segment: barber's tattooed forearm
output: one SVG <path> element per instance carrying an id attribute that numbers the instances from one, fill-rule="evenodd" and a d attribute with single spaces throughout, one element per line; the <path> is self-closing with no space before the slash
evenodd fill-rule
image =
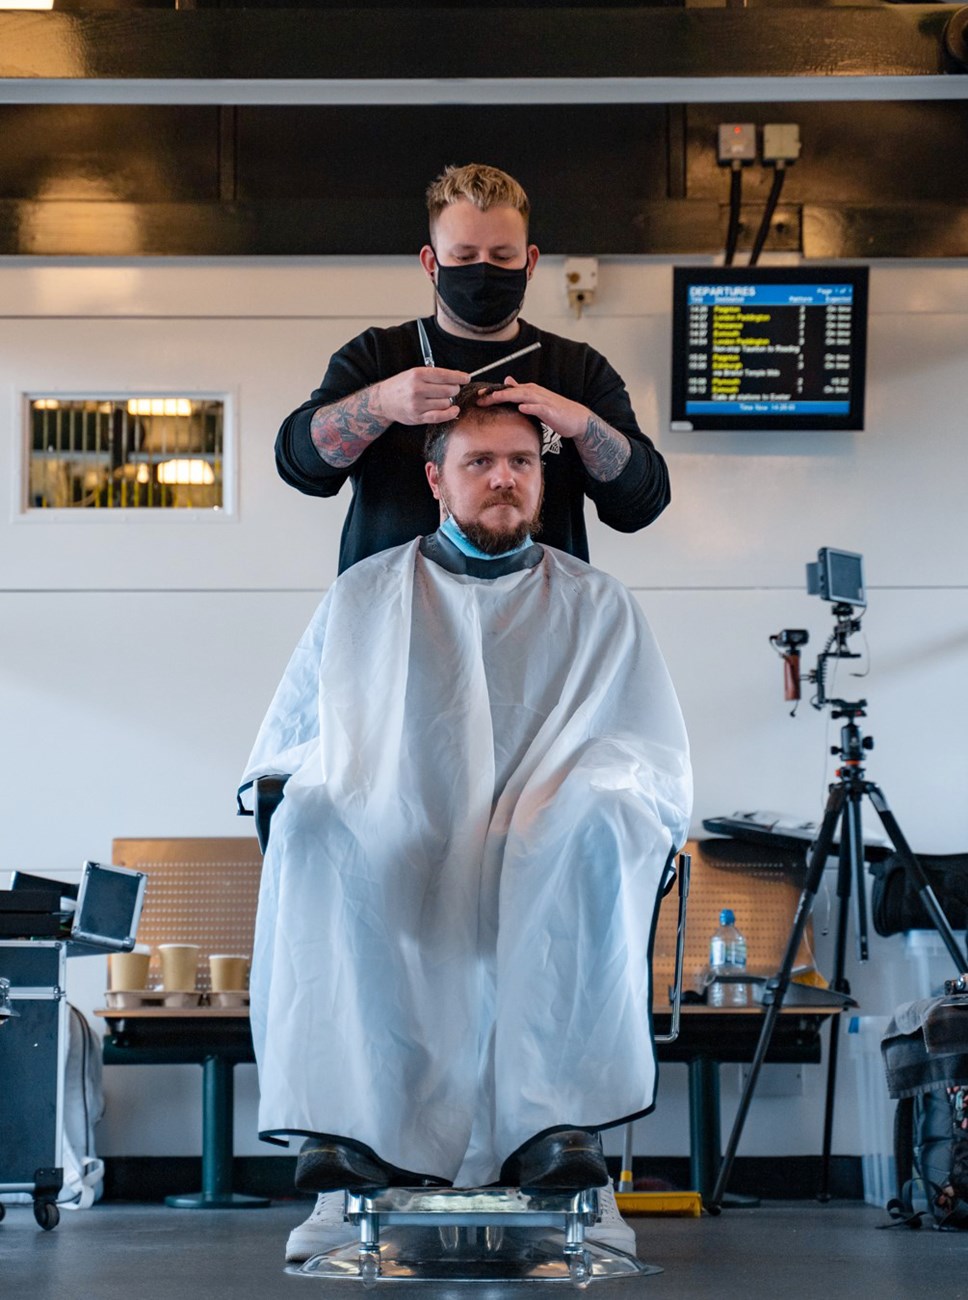
<path id="1" fill-rule="evenodd" d="M 353 465 L 370 444 L 386 430 L 387 422 L 374 408 L 371 389 L 365 389 L 351 397 L 328 407 L 319 408 L 314 412 L 310 427 L 311 440 L 320 457 L 333 468 L 342 469 Z"/>
<path id="2" fill-rule="evenodd" d="M 575 438 L 575 444 L 585 468 L 593 477 L 602 482 L 607 482 L 617 478 L 625 467 L 631 455 L 631 445 L 625 436 L 594 415 L 590 413 L 584 432 Z"/>

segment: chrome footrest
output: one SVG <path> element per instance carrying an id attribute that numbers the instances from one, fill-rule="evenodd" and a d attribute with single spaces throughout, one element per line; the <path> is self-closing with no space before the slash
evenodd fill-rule
<path id="1" fill-rule="evenodd" d="M 384 1281 L 448 1281 L 452 1282 L 561 1281 L 583 1288 L 596 1279 L 662 1272 L 622 1252 L 584 1239 L 585 1229 L 597 1221 L 599 1196 L 594 1188 L 575 1193 L 526 1192 L 514 1187 L 471 1189 L 381 1189 L 365 1194 L 347 1194 L 347 1217 L 358 1227 L 359 1241 L 336 1248 L 286 1271 L 297 1276 L 353 1279 L 368 1287 Z"/>
<path id="2" fill-rule="evenodd" d="M 448 1224 L 453 1226 L 498 1224 L 512 1226 L 565 1228 L 571 1222 L 582 1230 L 596 1221 L 599 1209 L 597 1189 L 588 1189 L 575 1193 L 528 1192 L 515 1187 L 470 1189 L 446 1188 L 421 1189 L 395 1188 L 382 1189 L 369 1194 L 347 1194 L 347 1217 L 356 1222 L 366 1215 L 378 1216 L 382 1224 L 400 1226 L 439 1225 L 441 1215 L 447 1216 Z"/>

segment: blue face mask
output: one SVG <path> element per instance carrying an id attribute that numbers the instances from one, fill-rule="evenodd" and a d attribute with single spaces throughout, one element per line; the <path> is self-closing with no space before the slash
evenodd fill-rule
<path id="1" fill-rule="evenodd" d="M 436 288 L 443 303 L 458 320 L 472 327 L 484 329 L 499 328 L 513 320 L 521 309 L 528 282 L 527 266 L 513 270 L 483 262 L 449 266 L 441 265 L 438 258 Z"/>
<path id="2" fill-rule="evenodd" d="M 496 555 L 487 553 L 476 546 L 466 537 L 452 516 L 448 515 L 440 525 L 439 530 L 465 555 L 472 558 L 487 560 L 502 559 L 528 549 L 533 543 L 529 534 L 519 545 L 509 550 Z"/>

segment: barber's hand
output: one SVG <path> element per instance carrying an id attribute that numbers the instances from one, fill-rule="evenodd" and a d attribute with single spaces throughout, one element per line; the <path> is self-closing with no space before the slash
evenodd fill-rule
<path id="1" fill-rule="evenodd" d="M 468 382 L 467 373 L 436 367 L 421 366 L 397 374 L 372 386 L 373 402 L 376 409 L 388 424 L 396 422 L 406 425 L 436 424 L 455 418 L 460 412 L 452 400 L 462 385 Z"/>
<path id="2" fill-rule="evenodd" d="M 478 405 L 487 406 L 499 403 L 516 403 L 524 414 L 537 417 L 562 437 L 569 438 L 579 437 L 585 434 L 592 411 L 587 407 L 533 383 L 521 384 L 508 375 L 503 388 L 497 389 L 478 399 Z"/>

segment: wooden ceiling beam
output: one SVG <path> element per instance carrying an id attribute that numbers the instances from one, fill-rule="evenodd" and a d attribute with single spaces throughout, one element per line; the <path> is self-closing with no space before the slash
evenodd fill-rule
<path id="1" fill-rule="evenodd" d="M 948 5 L 884 3 L 869 7 L 739 8 L 490 8 L 482 11 L 428 6 L 344 9 L 147 9 L 68 12 L 0 12 L 0 102 L 254 103 L 762 102 L 767 100 L 968 98 L 968 77 L 943 73 L 943 32 L 959 11 Z"/>

